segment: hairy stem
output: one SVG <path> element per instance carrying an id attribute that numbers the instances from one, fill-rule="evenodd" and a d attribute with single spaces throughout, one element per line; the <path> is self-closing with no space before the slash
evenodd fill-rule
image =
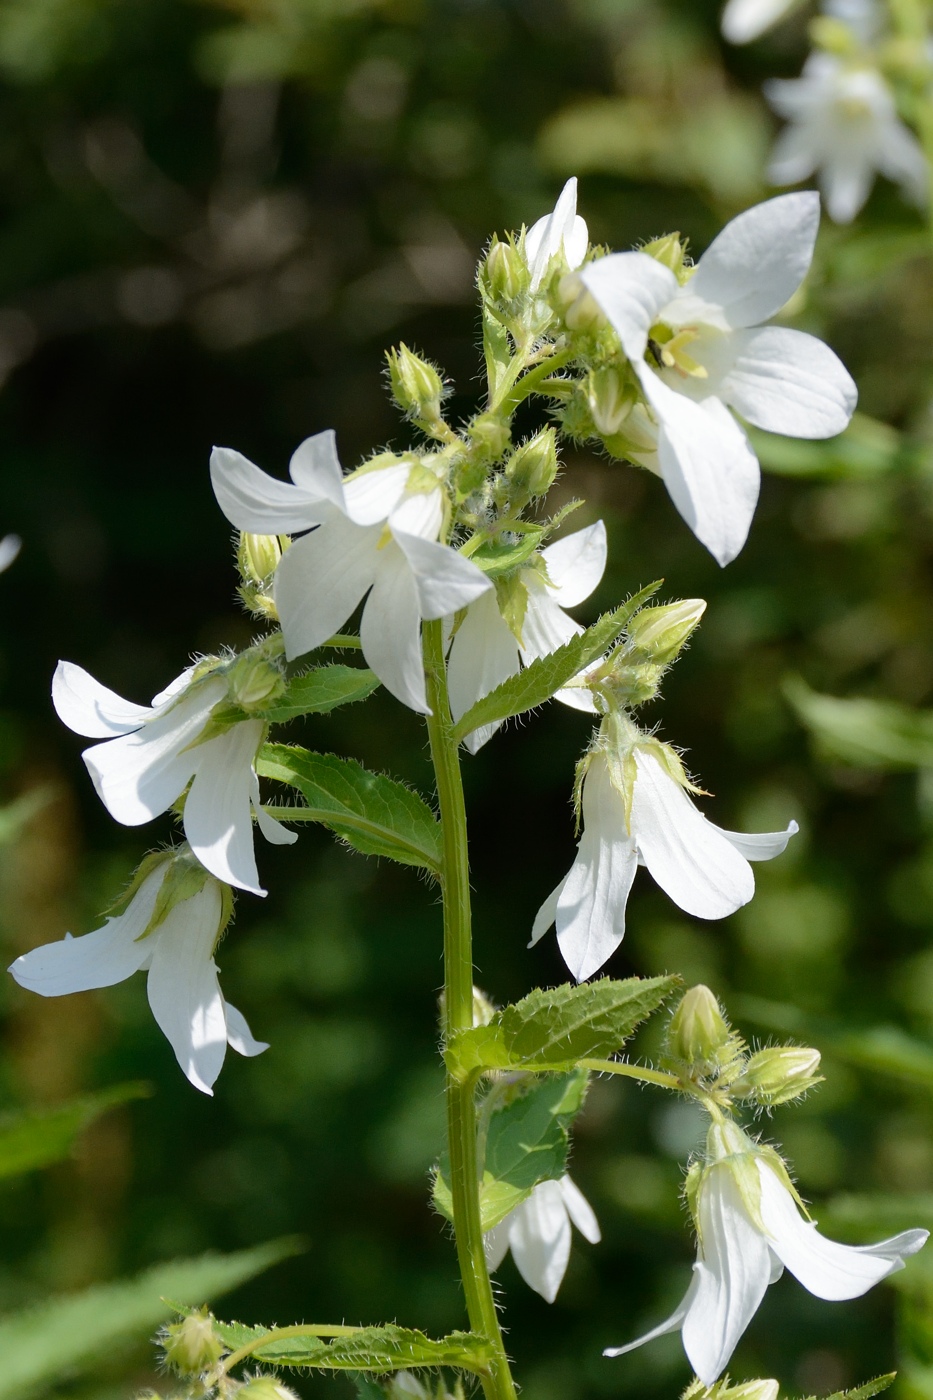
<path id="1" fill-rule="evenodd" d="M 471 917 L 466 816 L 458 752 L 449 705 L 441 621 L 424 623 L 424 649 L 428 702 L 433 713 L 427 719 L 431 753 L 435 772 L 443 839 L 441 882 L 444 916 L 444 1039 L 473 1025 L 473 974 Z M 477 1118 L 473 1080 L 461 1083 L 448 1072 L 446 1082 L 448 1148 L 456 1246 L 471 1329 L 485 1337 L 494 1350 L 488 1377 L 483 1380 L 487 1400 L 515 1400 L 515 1391 L 503 1343 L 486 1263 L 480 1214 L 477 1151 Z"/>

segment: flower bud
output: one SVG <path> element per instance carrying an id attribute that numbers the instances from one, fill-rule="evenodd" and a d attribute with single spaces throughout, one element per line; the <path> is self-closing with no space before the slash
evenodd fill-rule
<path id="1" fill-rule="evenodd" d="M 585 391 L 587 403 L 594 425 L 600 434 L 610 436 L 617 433 L 630 413 L 637 399 L 635 387 L 627 379 L 620 366 L 608 365 L 591 373 L 586 380 Z"/>
<path id="2" fill-rule="evenodd" d="M 518 447 L 513 453 L 506 464 L 506 475 L 512 486 L 526 497 L 543 496 L 554 481 L 559 467 L 556 446 L 556 435 L 554 429 L 548 427 L 541 430 L 532 438 Z"/>
<path id="3" fill-rule="evenodd" d="M 233 703 L 247 711 L 265 709 L 285 691 L 286 677 L 278 665 L 251 649 L 241 654 L 232 665 L 229 675 L 230 698 Z"/>
<path id="4" fill-rule="evenodd" d="M 498 412 L 488 412 L 477 416 L 470 424 L 467 430 L 471 443 L 487 460 L 495 460 L 501 457 L 508 447 L 511 439 L 509 422 Z"/>
<path id="5" fill-rule="evenodd" d="M 512 302 L 529 287 L 528 268 L 520 254 L 511 243 L 503 243 L 494 237 L 485 261 L 484 270 L 486 284 L 493 299 L 499 302 Z"/>
<path id="6" fill-rule="evenodd" d="M 591 331 L 605 323 L 605 318 L 599 306 L 577 273 L 573 272 L 564 275 L 558 284 L 557 293 L 558 301 L 564 309 L 564 320 L 568 329 L 576 331 Z"/>
<path id="7" fill-rule="evenodd" d="M 778 1400 L 779 1392 L 779 1382 L 775 1379 L 756 1379 L 732 1386 L 725 1386 L 719 1391 L 718 1400 Z"/>
<path id="8" fill-rule="evenodd" d="M 225 1350 L 224 1344 L 214 1330 L 214 1321 L 209 1312 L 200 1311 L 191 1314 L 178 1323 L 166 1325 L 162 1337 L 162 1348 L 166 1364 L 180 1376 L 197 1376 L 208 1370 L 219 1361 Z"/>
<path id="9" fill-rule="evenodd" d="M 733 1038 L 730 1028 L 722 1014 L 718 1001 L 705 985 L 700 984 L 690 989 L 683 997 L 672 1017 L 667 1034 L 667 1049 L 670 1059 L 687 1065 L 714 1068 L 718 1067 L 724 1056 L 731 1058 Z"/>
<path id="10" fill-rule="evenodd" d="M 703 599 L 687 599 L 668 604 L 642 608 L 631 621 L 627 630 L 630 643 L 639 650 L 647 653 L 656 664 L 665 665 L 673 661 L 701 620 L 707 605 Z"/>
<path id="11" fill-rule="evenodd" d="M 261 583 L 268 579 L 275 571 L 283 552 L 283 545 L 276 535 L 264 535 L 241 532 L 237 556 L 237 560 L 240 573 L 243 578 L 255 583 Z"/>
<path id="12" fill-rule="evenodd" d="M 258 1375 L 250 1379 L 242 1388 L 237 1391 L 237 1400 L 300 1400 L 294 1391 L 282 1383 L 278 1377 L 270 1375 Z"/>
<path id="13" fill-rule="evenodd" d="M 397 404 L 407 415 L 417 420 L 434 421 L 439 418 L 443 387 L 441 378 L 434 366 L 410 350 L 403 342 L 397 348 L 386 353 L 391 389 Z"/>
<path id="14" fill-rule="evenodd" d="M 671 233 L 643 245 L 640 251 L 652 257 L 667 267 L 681 280 L 685 269 L 686 257 L 686 247 L 679 233 Z"/>
<path id="15" fill-rule="evenodd" d="M 733 1093 L 756 1099 L 762 1104 L 771 1106 L 786 1102 L 805 1093 L 821 1080 L 818 1074 L 821 1057 L 818 1050 L 806 1047 L 784 1046 L 763 1049 L 750 1057 L 740 1078 L 733 1086 Z"/>

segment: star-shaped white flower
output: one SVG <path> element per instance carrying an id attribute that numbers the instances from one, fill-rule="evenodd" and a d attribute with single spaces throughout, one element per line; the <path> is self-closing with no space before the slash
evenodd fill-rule
<path id="1" fill-rule="evenodd" d="M 901 186 L 908 198 L 921 204 L 928 197 L 930 170 L 919 141 L 897 115 L 893 94 L 877 68 L 848 62 L 832 54 L 817 51 L 809 56 L 799 80 L 771 80 L 765 84 L 765 93 L 773 109 L 789 123 L 775 143 L 768 168 L 768 178 L 776 185 L 794 184 L 816 173 L 830 217 L 838 223 L 849 223 L 863 207 L 878 172 Z"/>
<path id="2" fill-rule="evenodd" d="M 696 809 L 680 782 L 672 774 L 657 746 L 648 741 L 633 746 L 630 762 L 635 766 L 630 795 L 631 815 L 627 820 L 627 797 L 613 779 L 613 768 L 602 750 L 592 756 L 582 786 L 583 831 L 571 870 L 544 901 L 534 921 L 530 947 L 555 923 L 561 955 L 576 980 L 583 981 L 598 971 L 618 947 L 624 936 L 627 899 L 639 864 L 644 864 L 655 881 L 682 910 L 699 918 L 718 919 L 733 913 L 754 896 L 754 878 L 748 861 L 771 859 L 781 853 L 798 827 L 792 821 L 785 832 L 748 834 L 725 831 L 712 824 Z"/>
<path id="3" fill-rule="evenodd" d="M 213 953 L 225 921 L 223 887 L 202 870 L 203 883 L 194 893 L 179 899 L 157 923 L 157 905 L 165 881 L 180 860 L 195 864 L 183 849 L 160 862 L 140 883 L 124 912 L 107 920 L 97 931 L 40 946 L 16 959 L 9 970 L 20 986 L 47 997 L 112 986 L 140 970 L 148 970 L 148 998 L 155 1020 L 169 1041 L 183 1071 L 194 1086 L 209 1095 L 220 1072 L 228 1045 L 242 1055 L 254 1057 L 269 1047 L 253 1038 L 243 1014 L 223 1000 Z"/>
<path id="4" fill-rule="evenodd" d="M 522 665 L 556 650 L 584 629 L 564 612 L 564 608 L 575 606 L 589 597 L 602 578 L 608 554 L 604 522 L 598 521 L 543 549 L 540 555 L 546 570 L 546 580 L 533 565 L 522 570 L 521 579 L 527 590 L 527 605 L 523 621 L 521 645 L 501 614 L 494 590 L 482 595 L 468 609 L 453 638 L 447 665 L 452 717 L 457 721 L 474 703 L 518 671 Z M 588 689 L 571 686 L 557 692 L 556 698 L 573 707 L 593 712 L 596 708 Z M 473 754 L 499 729 L 501 722 L 478 728 L 463 742 Z"/>
<path id="5" fill-rule="evenodd" d="M 701 1176 L 696 1205 L 699 1243 L 693 1278 L 682 1303 L 667 1320 L 627 1346 L 606 1349 L 604 1356 L 619 1356 L 667 1332 L 681 1330 L 685 1352 L 699 1378 L 709 1387 L 722 1374 L 771 1283 L 787 1268 L 812 1295 L 832 1302 L 857 1298 L 878 1282 L 904 1267 L 904 1259 L 918 1251 L 928 1239 L 927 1230 L 913 1229 L 874 1245 L 855 1247 L 833 1242 L 818 1233 L 815 1223 L 804 1219 L 781 1173 L 735 1125 L 728 1124 L 739 1164 L 745 1164 L 744 1180 L 734 1171 L 734 1159 L 727 1156 L 709 1166 Z"/>
<path id="6" fill-rule="evenodd" d="M 709 247 L 683 286 L 669 268 L 642 252 L 615 253 L 588 265 L 578 274 L 615 329 L 657 423 L 659 469 L 675 505 L 692 530 L 722 566 L 736 556 L 745 542 L 757 501 L 760 479 L 758 460 L 730 408 L 759 428 L 796 437 L 823 438 L 839 434 L 849 421 L 856 403 L 856 386 L 836 355 L 817 338 L 789 328 L 761 325 L 782 308 L 800 284 L 810 264 L 819 218 L 819 198 L 814 192 L 781 196 L 746 211 L 728 224 Z"/>
<path id="7" fill-rule="evenodd" d="M 576 177 L 571 177 L 566 183 L 552 212 L 538 220 L 525 232 L 524 251 L 531 275 L 531 290 L 536 291 L 543 280 L 552 258 L 563 252 L 569 270 L 574 270 L 582 264 L 586 255 L 589 239 L 586 222 L 576 213 L 577 187 Z"/>
<path id="8" fill-rule="evenodd" d="M 242 719 L 218 734 L 200 741 L 216 709 L 228 700 L 228 680 L 220 670 L 196 679 L 192 668 L 184 672 L 147 707 L 123 700 L 74 663 L 60 660 L 53 679 L 52 700 L 60 719 L 77 734 L 106 741 L 86 749 L 82 756 L 101 800 L 115 819 L 128 826 L 142 825 L 172 807 L 188 786 L 183 818 L 186 838 L 201 864 L 221 881 L 262 896 L 253 846 L 253 813 L 264 837 L 275 844 L 292 844 L 298 837 L 262 810 L 254 762 L 265 735 L 265 725 L 260 719 Z"/>
<path id="9" fill-rule="evenodd" d="M 311 651 L 337 632 L 366 596 L 360 627 L 362 650 L 369 666 L 393 695 L 416 711 L 428 714 L 420 639 L 421 621 L 441 618 L 469 605 L 492 585 L 479 568 L 438 539 L 444 518 L 445 492 L 443 481 L 431 471 L 430 460 L 396 462 L 344 480 L 331 431 L 305 440 L 289 464 L 293 485 L 270 477 L 236 451 L 215 447 L 211 460 L 212 483 L 222 511 L 238 529 L 252 533 L 273 534 L 310 530 L 290 546 L 276 569 L 274 595 L 289 659 Z"/>
<path id="10" fill-rule="evenodd" d="M 599 1243 L 601 1239 L 600 1227 L 592 1208 L 568 1174 L 561 1179 L 539 1182 L 530 1196 L 485 1234 L 484 1241 L 488 1269 L 493 1273 L 510 1248 L 516 1265 L 525 1282 L 550 1303 L 554 1301 L 567 1268 L 571 1247 L 571 1221 L 590 1243 Z"/>

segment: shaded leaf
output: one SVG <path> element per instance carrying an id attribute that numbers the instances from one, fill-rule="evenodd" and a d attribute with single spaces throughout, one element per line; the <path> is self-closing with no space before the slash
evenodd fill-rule
<path id="1" fill-rule="evenodd" d="M 421 1332 L 392 1325 L 356 1329 L 351 1335 L 332 1338 L 314 1335 L 316 1328 L 303 1333 L 298 1328 L 270 1329 L 233 1324 L 217 1323 L 216 1330 L 232 1351 L 265 1337 L 269 1340 L 251 1351 L 249 1358 L 284 1365 L 328 1370 L 373 1372 L 379 1374 L 401 1369 L 446 1366 L 483 1372 L 492 1354 L 488 1341 L 469 1333 L 455 1332 L 439 1340 L 429 1338 Z"/>
<path id="2" fill-rule="evenodd" d="M 763 468 L 775 474 L 793 477 L 832 479 L 874 479 L 893 469 L 900 462 L 903 449 L 901 436 L 894 427 L 857 412 L 846 429 L 836 437 L 826 440 L 791 439 L 752 428 L 748 429 L 752 444 Z"/>
<path id="3" fill-rule="evenodd" d="M 334 664 L 317 668 L 289 681 L 286 691 L 273 706 L 262 712 L 262 718 L 279 723 L 312 713 L 326 713 L 339 706 L 365 699 L 381 684 L 373 672 L 365 668 Z"/>
<path id="4" fill-rule="evenodd" d="M 800 720 L 813 736 L 819 749 L 829 756 L 856 766 L 888 770 L 933 767 L 933 711 L 914 710 L 892 701 L 863 698 L 839 698 L 813 692 L 800 678 L 789 678 L 784 685 L 785 694 Z"/>
<path id="5" fill-rule="evenodd" d="M 79 1098 L 52 1109 L 6 1117 L 0 1121 L 0 1179 L 38 1169 L 61 1160 L 71 1152 L 78 1134 L 93 1120 L 111 1108 L 131 1100 L 147 1097 L 153 1092 L 145 1083 L 131 1082 L 115 1086 L 99 1093 Z"/>

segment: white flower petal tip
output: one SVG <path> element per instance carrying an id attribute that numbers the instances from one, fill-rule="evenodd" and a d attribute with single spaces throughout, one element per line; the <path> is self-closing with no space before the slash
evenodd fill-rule
<path id="1" fill-rule="evenodd" d="M 329 430 L 303 441 L 293 455 L 290 464 L 291 483 L 271 477 L 239 452 L 226 447 L 213 447 L 210 460 L 211 481 L 215 496 L 225 516 L 238 529 L 259 534 L 298 533 L 319 524 L 334 509 L 346 511 L 342 472 L 336 453 L 334 433 Z"/>
<path id="2" fill-rule="evenodd" d="M 509 1250 L 524 1281 L 550 1304 L 555 1300 L 567 1268 L 571 1247 L 571 1221 L 589 1242 L 598 1243 L 602 1237 L 595 1215 L 579 1188 L 566 1175 L 559 1180 L 547 1180 L 539 1183 L 528 1198 L 485 1235 L 487 1265 L 491 1273 L 497 1267 Z"/>
<path id="3" fill-rule="evenodd" d="M 6 571 L 15 561 L 21 552 L 22 544 L 21 538 L 14 534 L 9 534 L 0 539 L 0 572 Z"/>
<path id="4" fill-rule="evenodd" d="M 154 712 L 148 707 L 136 705 L 125 700 L 96 681 L 87 671 L 69 661 L 59 661 L 53 676 L 51 695 L 54 708 L 62 722 L 76 733 L 90 738 L 109 738 L 130 733 L 140 728 Z"/>
<path id="5" fill-rule="evenodd" d="M 752 42 L 785 17 L 795 6 L 798 0 L 728 0 L 721 18 L 721 30 L 724 37 L 733 45 L 742 45 Z"/>
<path id="6" fill-rule="evenodd" d="M 531 290 L 537 290 L 544 278 L 551 259 L 563 251 L 569 269 L 574 270 L 584 262 L 588 246 L 588 230 L 585 221 L 576 213 L 577 191 L 577 177 L 570 177 L 565 184 L 553 211 L 535 222 L 525 233 L 524 247 L 525 255 L 531 274 Z"/>

